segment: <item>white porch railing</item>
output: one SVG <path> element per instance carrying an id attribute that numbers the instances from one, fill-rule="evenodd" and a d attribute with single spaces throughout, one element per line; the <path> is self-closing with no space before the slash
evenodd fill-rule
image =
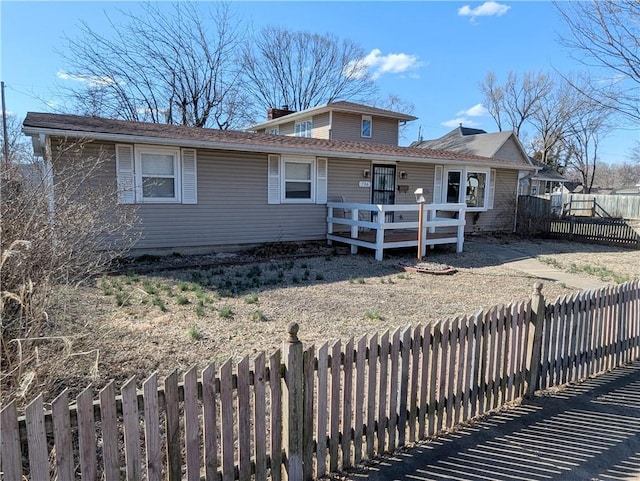
<path id="1" fill-rule="evenodd" d="M 376 260 L 382 260 L 384 249 L 418 246 L 418 204 L 403 204 L 385 205 L 328 202 L 328 224 L 327 239 L 330 245 L 333 241 L 349 244 L 354 255 L 359 247 L 374 249 Z M 422 204 L 424 217 L 422 254 L 426 254 L 426 246 L 433 246 L 439 244 L 456 244 L 456 252 L 463 252 L 466 206 L 463 202 L 454 204 Z M 395 217 L 401 217 L 403 212 L 414 212 L 416 220 L 407 222 L 402 220 L 396 221 Z M 336 226 L 350 226 L 349 230 L 337 232 Z M 441 216 L 446 212 L 456 213 L 455 218 Z M 389 221 L 388 213 L 394 213 L 394 221 Z M 365 213 L 365 219 L 361 219 L 361 212 Z"/>

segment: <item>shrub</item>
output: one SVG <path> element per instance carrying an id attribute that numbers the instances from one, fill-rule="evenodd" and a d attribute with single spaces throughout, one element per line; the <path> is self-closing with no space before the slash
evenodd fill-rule
<path id="1" fill-rule="evenodd" d="M 113 168 L 113 156 L 83 141 L 55 141 L 45 147 L 47 161 L 22 158 L 20 163 L 3 157 L 1 164 L 0 237 L 2 286 L 0 300 L 0 316 L 3 322 L 0 337 L 0 372 L 7 373 L 0 378 L 3 392 L 15 393 L 18 386 L 23 384 L 22 374 L 37 368 L 36 346 L 29 342 L 21 342 L 21 353 L 13 339 L 33 339 L 41 336 L 45 320 L 55 322 L 49 313 L 56 298 L 52 293 L 65 286 L 73 287 L 94 276 L 103 272 L 113 259 L 120 256 L 134 243 L 138 236 L 135 206 L 118 204 L 115 182 L 109 183 L 100 182 L 105 171 Z M 103 286 L 105 294 L 114 290 Z M 22 396 L 29 390 L 21 389 Z"/>

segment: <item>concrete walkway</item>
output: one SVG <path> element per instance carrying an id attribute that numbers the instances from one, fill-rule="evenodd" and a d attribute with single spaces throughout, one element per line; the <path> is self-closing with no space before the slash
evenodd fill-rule
<path id="1" fill-rule="evenodd" d="M 369 466 L 346 474 L 347 481 L 428 481 L 445 480 L 468 481 L 503 481 L 510 480 L 533 481 L 589 481 L 610 480 L 625 481 L 640 480 L 640 361 L 579 384 L 525 402 L 519 407 L 490 416 L 484 420 L 453 433 L 376 462 Z"/>
<path id="2" fill-rule="evenodd" d="M 506 267 L 517 270 L 542 279 L 551 281 L 564 283 L 566 286 L 585 290 L 603 287 L 607 283 L 595 279 L 566 272 L 541 262 L 535 258 L 515 249 L 495 244 L 485 244 L 483 247 L 483 253 L 494 257 Z"/>

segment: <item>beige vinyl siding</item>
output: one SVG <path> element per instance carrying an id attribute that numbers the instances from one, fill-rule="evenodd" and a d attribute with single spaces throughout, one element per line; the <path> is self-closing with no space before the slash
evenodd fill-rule
<path id="1" fill-rule="evenodd" d="M 198 150 L 198 205 L 165 204 L 161 205 L 142 204 L 139 212 L 143 222 L 145 237 L 136 248 L 167 248 L 249 244 L 282 241 L 316 240 L 326 238 L 326 206 L 313 204 L 287 204 L 267 205 L 267 158 L 266 154 L 228 153 Z"/>
<path id="2" fill-rule="evenodd" d="M 518 177 L 518 172 L 514 170 L 497 169 L 496 174 L 494 208 L 487 211 L 479 212 L 467 212 L 465 230 L 467 233 L 478 232 L 511 232 L 513 229 L 516 204 Z"/>
<path id="3" fill-rule="evenodd" d="M 361 125 L 362 115 L 344 113 L 342 112 L 333 112 L 331 132 L 331 138 L 334 140 L 345 140 L 363 142 L 381 143 L 385 144 L 398 145 L 398 120 L 372 116 L 372 138 L 363 138 L 361 135 Z"/>
<path id="4" fill-rule="evenodd" d="M 324 139 L 330 139 L 330 112 L 325 112 L 318 115 L 313 116 L 312 122 L 313 126 L 312 135 L 313 138 Z"/>
<path id="5" fill-rule="evenodd" d="M 221 152 L 197 149 L 198 204 L 136 204 L 142 237 L 133 248 L 167 250 L 185 248 L 201 248 L 213 246 L 251 244 L 281 241 L 322 240 L 326 235 L 326 206 L 316 204 L 289 204 L 267 205 L 267 154 Z M 98 186 L 107 185 L 116 195 L 115 144 L 102 144 L 93 143 L 85 145 L 83 156 L 96 155 L 101 152 L 109 159 L 92 184 Z"/>
<path id="6" fill-rule="evenodd" d="M 493 158 L 507 160 L 518 161 L 526 163 L 527 159 L 523 155 L 523 154 L 512 137 L 510 137 L 498 150 L 495 154 Z"/>
<path id="7" fill-rule="evenodd" d="M 296 135 L 295 134 L 295 123 L 293 122 L 284 122 L 286 123 L 279 124 L 278 127 L 279 131 L 279 135 L 292 136 Z"/>
<path id="8" fill-rule="evenodd" d="M 371 200 L 371 187 L 359 187 L 359 181 L 371 181 L 371 179 L 362 177 L 365 169 L 371 169 L 371 162 L 367 160 L 349 160 L 337 158 L 329 158 L 328 171 L 328 200 L 334 202 L 361 203 L 369 204 Z"/>

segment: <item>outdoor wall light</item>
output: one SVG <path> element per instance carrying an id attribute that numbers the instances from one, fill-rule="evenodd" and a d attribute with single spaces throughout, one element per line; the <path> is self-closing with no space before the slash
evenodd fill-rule
<path id="1" fill-rule="evenodd" d="M 363 169 L 363 176 L 364 178 L 368 178 L 370 174 L 370 170 L 369 169 L 365 169 L 364 171 Z"/>
<path id="2" fill-rule="evenodd" d="M 400 171 L 400 178 L 403 179 L 407 179 L 408 176 L 406 171 Z"/>

